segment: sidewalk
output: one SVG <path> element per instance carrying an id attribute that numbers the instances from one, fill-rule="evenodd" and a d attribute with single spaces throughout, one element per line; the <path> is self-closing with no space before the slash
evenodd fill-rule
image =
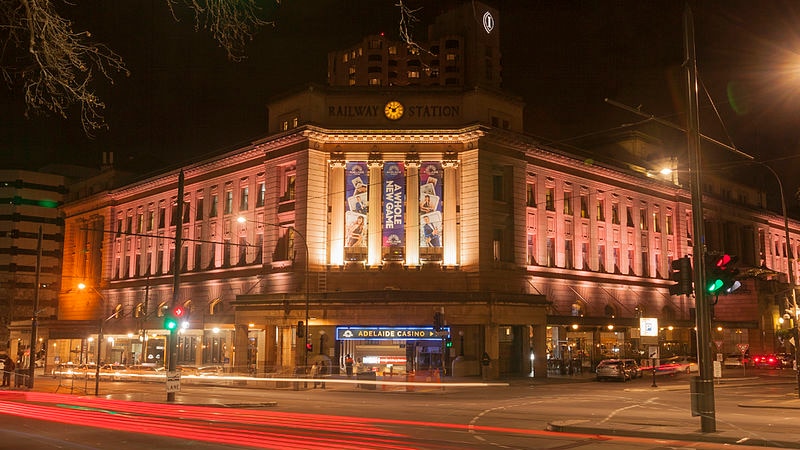
<path id="1" fill-rule="evenodd" d="M 547 428 L 550 431 L 600 435 L 656 438 L 665 440 L 692 441 L 742 446 L 756 446 L 778 448 L 800 448 L 800 435 L 779 426 L 762 430 L 757 433 L 743 430 L 719 420 L 715 420 L 716 432 L 702 432 L 699 417 L 688 417 L 680 424 L 611 422 L 604 419 L 592 420 L 562 420 L 548 423 Z M 796 415 L 800 420 L 800 398 L 753 400 L 738 403 L 737 407 L 744 408 L 775 409 L 776 420 L 785 414 Z M 772 383 L 756 377 L 732 377 L 722 379 L 715 383 L 715 388 L 722 389 L 751 385 L 757 381 L 761 386 Z M 688 384 L 651 387 L 639 386 L 632 389 L 652 390 L 654 392 L 665 391 L 688 391 Z M 778 384 L 786 384 L 786 380 L 774 380 Z"/>

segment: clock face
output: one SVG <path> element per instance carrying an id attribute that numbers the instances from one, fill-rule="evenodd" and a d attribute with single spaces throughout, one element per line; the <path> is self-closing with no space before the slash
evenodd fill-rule
<path id="1" fill-rule="evenodd" d="M 403 114 L 403 106 L 400 102 L 396 101 L 391 101 L 386 104 L 384 111 L 387 118 L 391 120 L 397 120 L 401 118 Z"/>

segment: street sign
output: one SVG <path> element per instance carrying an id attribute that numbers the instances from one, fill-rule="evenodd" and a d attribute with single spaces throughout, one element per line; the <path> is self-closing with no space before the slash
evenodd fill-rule
<path id="1" fill-rule="evenodd" d="M 166 392 L 169 393 L 180 392 L 180 371 L 171 371 L 167 372 L 166 385 Z"/>
<path id="2" fill-rule="evenodd" d="M 723 342 L 722 340 L 715 340 L 714 342 L 718 351 L 720 351 L 722 350 Z"/>
<path id="3" fill-rule="evenodd" d="M 713 361 L 713 377 L 716 378 L 722 378 L 722 363 L 719 361 Z"/>
<path id="4" fill-rule="evenodd" d="M 745 354 L 749 348 L 749 344 L 741 343 L 739 344 L 737 344 L 737 349 L 738 349 L 740 353 Z"/>
<path id="5" fill-rule="evenodd" d="M 652 346 L 652 345 L 648 347 L 648 357 L 651 359 L 658 359 L 660 358 L 659 351 L 659 346 Z"/>

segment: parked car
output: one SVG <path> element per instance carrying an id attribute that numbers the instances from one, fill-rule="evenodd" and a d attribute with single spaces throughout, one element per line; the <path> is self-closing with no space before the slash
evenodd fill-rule
<path id="1" fill-rule="evenodd" d="M 141 364 L 137 365 L 133 365 L 128 367 L 126 371 L 126 375 L 134 379 L 145 380 L 155 378 L 162 379 L 165 375 L 165 371 L 163 367 L 149 364 Z"/>
<path id="2" fill-rule="evenodd" d="M 794 361 L 795 359 L 793 354 L 789 353 L 780 353 L 776 355 L 779 360 L 780 360 L 782 369 L 783 368 L 793 368 L 794 366 Z"/>
<path id="3" fill-rule="evenodd" d="M 213 365 L 209 366 L 201 366 L 197 367 L 193 366 L 178 366 L 177 368 L 181 373 L 182 375 L 203 376 L 219 376 L 223 375 L 223 368 L 220 366 L 216 366 Z"/>
<path id="4" fill-rule="evenodd" d="M 614 379 L 622 381 L 626 381 L 641 376 L 638 364 L 632 359 L 607 359 L 600 362 L 596 369 L 596 379 L 599 381 L 607 379 Z"/>
<path id="5" fill-rule="evenodd" d="M 760 368 L 764 368 L 777 369 L 782 368 L 782 363 L 778 356 L 774 354 L 761 354 L 752 356 L 752 363 L 754 367 Z"/>
<path id="6" fill-rule="evenodd" d="M 110 379 L 114 381 L 120 381 L 126 379 L 127 374 L 127 370 L 126 366 L 119 364 L 103 364 L 100 369 L 100 375 L 101 379 Z"/>
<path id="7" fill-rule="evenodd" d="M 730 354 L 732 355 L 727 355 L 724 359 L 723 363 L 724 367 L 728 368 L 739 367 L 745 367 L 749 365 L 749 358 L 740 354 Z"/>

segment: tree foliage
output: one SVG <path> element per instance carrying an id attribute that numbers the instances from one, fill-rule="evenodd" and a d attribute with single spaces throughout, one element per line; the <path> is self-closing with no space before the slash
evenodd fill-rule
<path id="1" fill-rule="evenodd" d="M 100 77 L 113 84 L 115 76 L 121 74 L 126 76 L 130 73 L 122 57 L 103 43 L 93 41 L 90 31 L 74 31 L 72 22 L 61 14 L 52 0 L 0 0 L 0 73 L 9 86 L 22 85 L 26 107 L 26 116 L 36 113 L 52 113 L 67 118 L 73 106 L 79 110 L 83 131 L 90 137 L 98 130 L 107 128 L 103 113 L 105 105 L 94 89 L 93 82 Z M 244 57 L 244 48 L 260 27 L 271 23 L 259 17 L 261 11 L 255 0 L 164 0 L 177 21 L 177 9 L 186 8 L 193 11 L 196 29 L 207 30 L 225 51 L 231 61 L 241 61 Z"/>

